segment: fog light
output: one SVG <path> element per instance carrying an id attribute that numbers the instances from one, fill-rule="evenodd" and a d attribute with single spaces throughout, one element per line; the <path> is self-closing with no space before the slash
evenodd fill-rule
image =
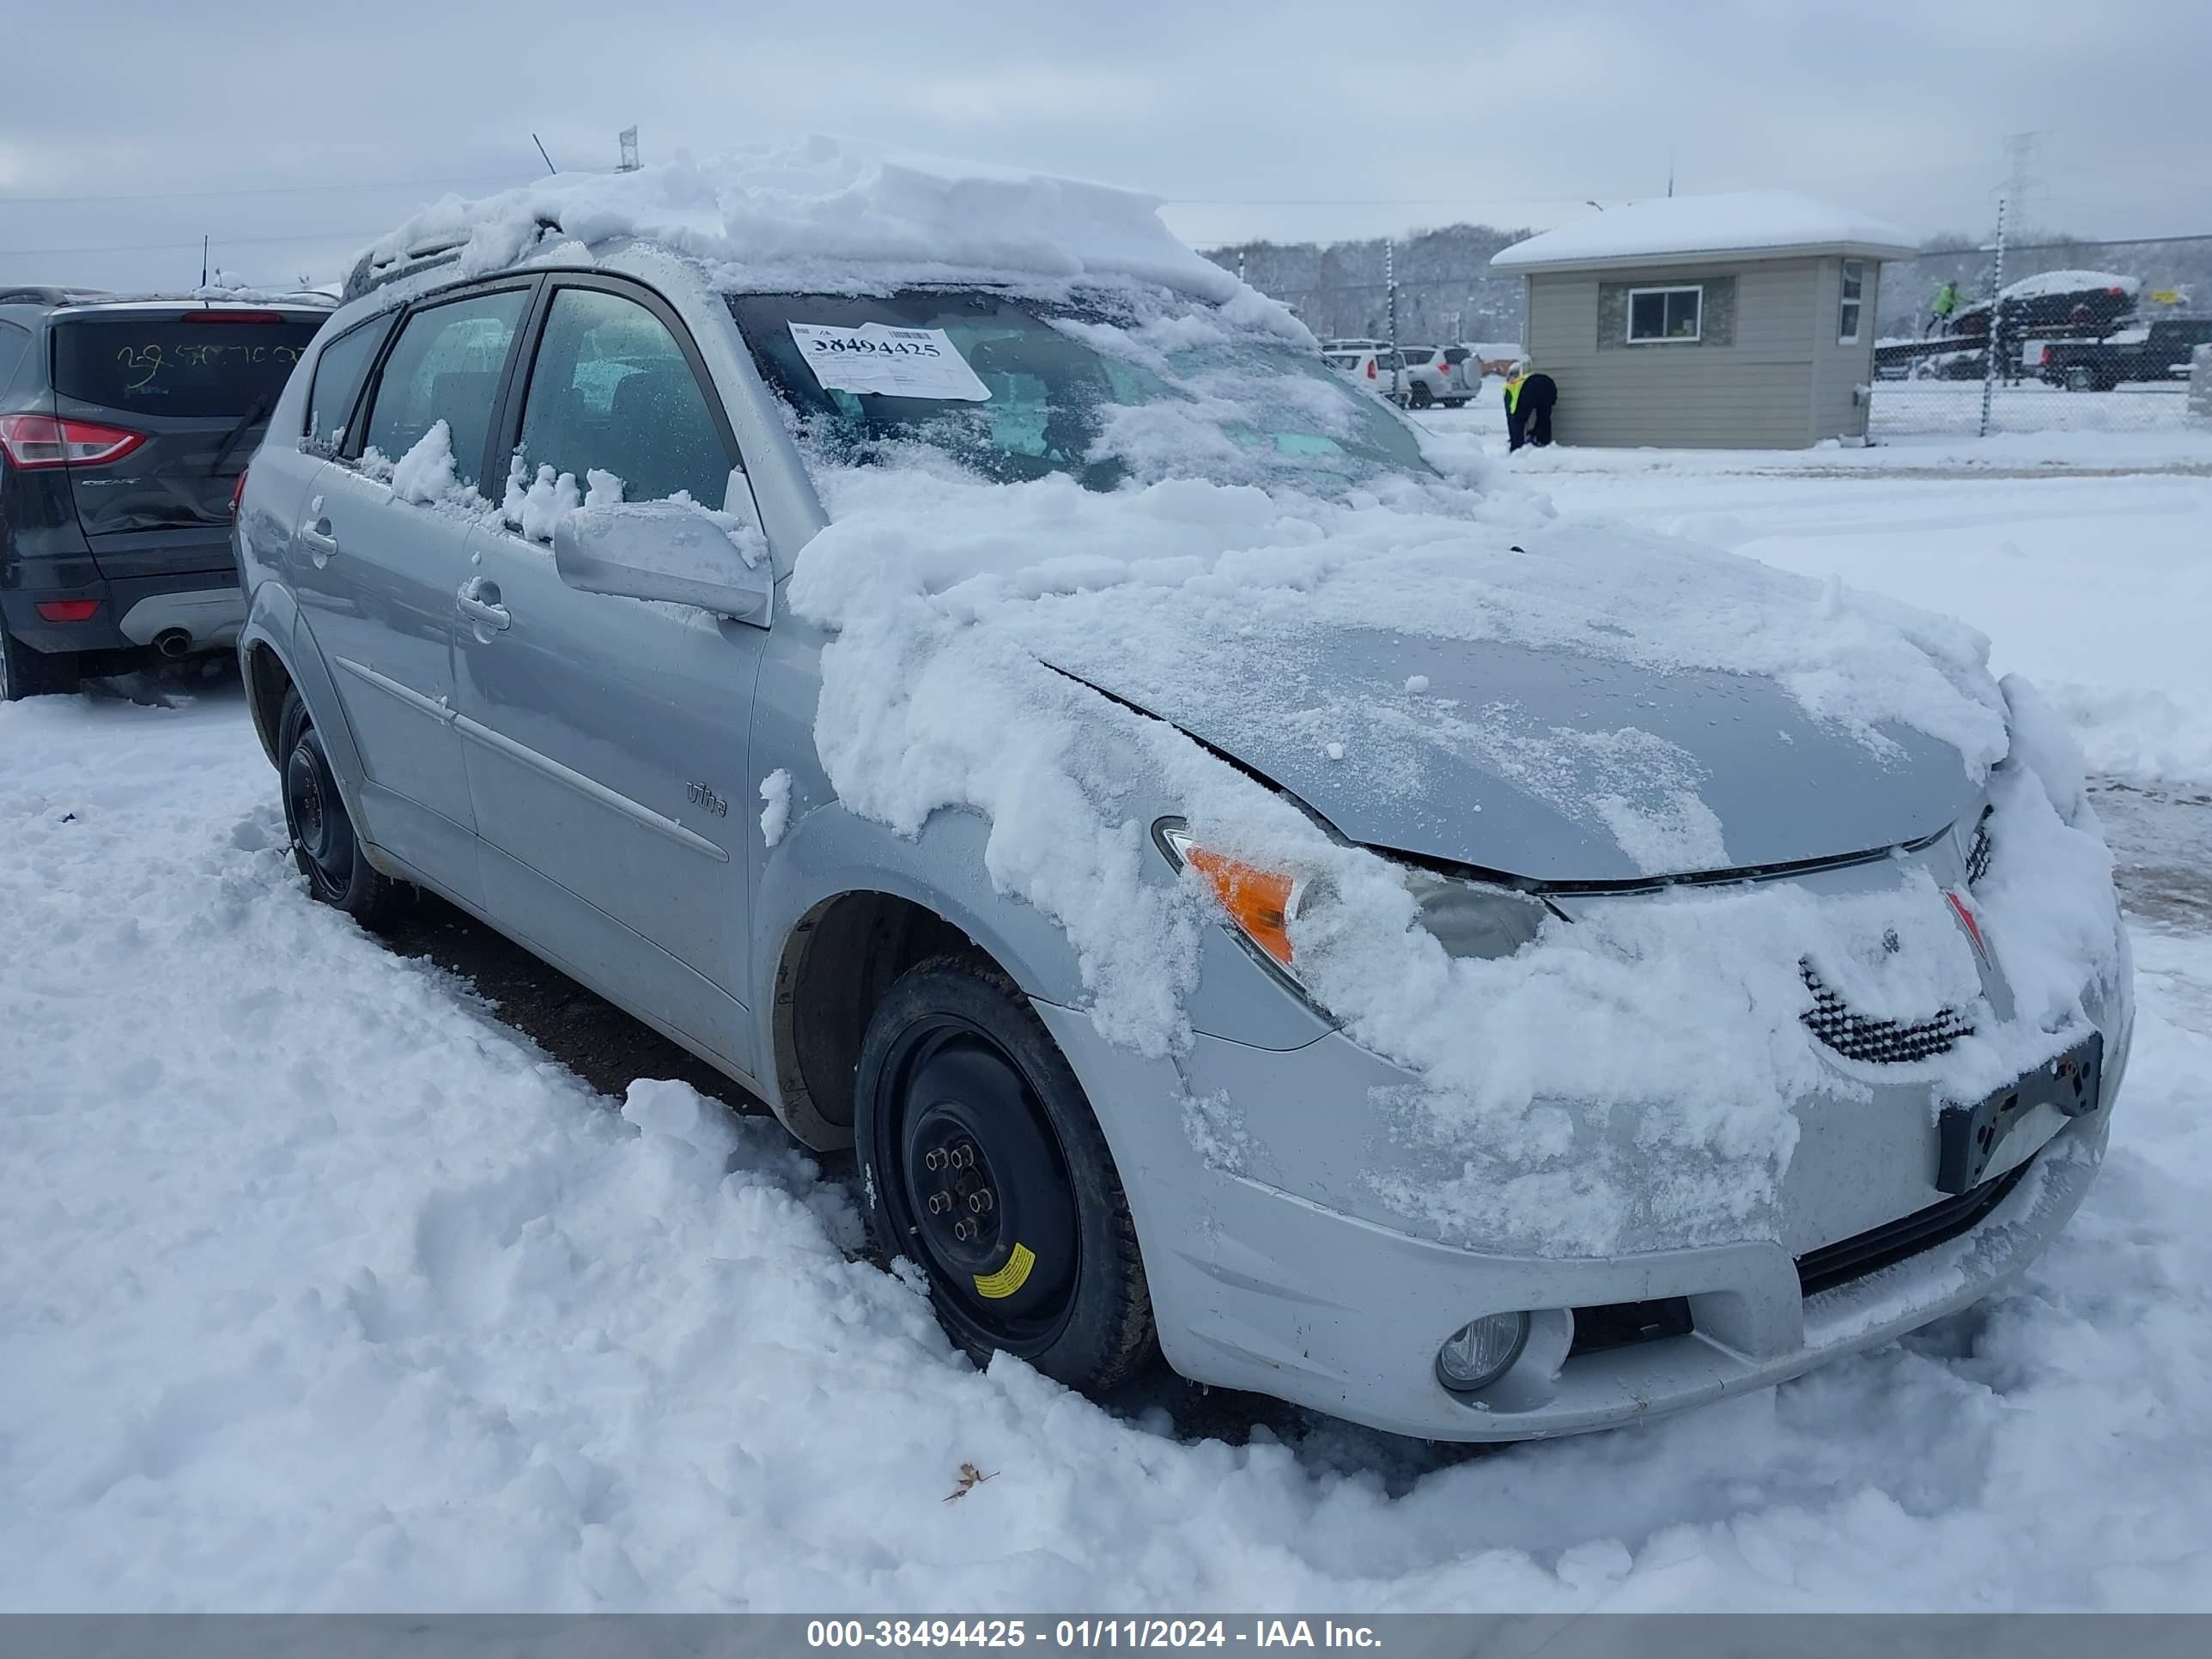
<path id="1" fill-rule="evenodd" d="M 1498 1381 L 1517 1358 L 1528 1336 L 1529 1320 L 1525 1311 L 1486 1316 L 1465 1325 L 1443 1345 L 1437 1356 L 1437 1375 L 1446 1388 L 1460 1392 L 1473 1392 Z"/>

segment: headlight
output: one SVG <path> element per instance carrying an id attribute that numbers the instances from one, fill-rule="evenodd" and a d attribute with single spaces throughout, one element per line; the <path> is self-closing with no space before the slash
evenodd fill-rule
<path id="1" fill-rule="evenodd" d="M 1177 868 L 1188 867 L 1204 880 L 1245 942 L 1278 968 L 1294 971 L 1295 950 L 1288 931 L 1291 921 L 1334 896 L 1329 883 L 1253 865 L 1199 846 L 1181 818 L 1168 818 L 1155 825 L 1155 839 Z M 1504 888 L 1442 876 L 1423 870 L 1400 866 L 1399 873 L 1416 903 L 1418 922 L 1455 958 L 1495 958 L 1510 957 L 1536 937 L 1549 910 L 1542 901 Z"/>
<path id="2" fill-rule="evenodd" d="M 1426 871 L 1409 868 L 1403 876 L 1418 904 L 1419 922 L 1453 957 L 1495 959 L 1512 956 L 1536 937 L 1549 910 L 1541 901 L 1507 889 L 1440 876 Z"/>
<path id="3" fill-rule="evenodd" d="M 1295 956 L 1287 927 L 1313 896 L 1310 884 L 1287 873 L 1268 870 L 1220 854 L 1197 845 L 1182 819 L 1164 819 L 1154 829 L 1158 842 L 1179 869 L 1187 866 L 1202 878 L 1244 938 L 1275 964 L 1288 969 Z"/>

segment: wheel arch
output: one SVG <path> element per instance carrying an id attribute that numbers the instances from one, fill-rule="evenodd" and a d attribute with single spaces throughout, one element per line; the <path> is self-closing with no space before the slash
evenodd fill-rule
<path id="1" fill-rule="evenodd" d="M 270 579 L 256 586 L 238 645 L 239 660 L 255 732 L 272 765 L 281 768 L 283 760 L 277 751 L 279 716 L 286 690 L 297 690 L 321 737 L 340 796 L 356 828 L 365 823 L 358 793 L 365 772 L 334 682 L 294 597 L 281 582 Z"/>
<path id="2" fill-rule="evenodd" d="M 1079 1005 L 1085 995 L 1076 956 L 1061 927 L 1035 908 L 992 888 L 983 855 L 990 826 L 978 813 L 948 809 L 933 815 L 917 837 L 902 837 L 832 801 L 796 816 L 765 866 L 756 906 L 757 1044 L 776 1112 L 792 1134 L 817 1151 L 851 1145 L 853 1066 L 870 1017 L 898 974 L 933 955 L 964 950 L 991 962 L 1030 997 L 1064 1006 Z"/>

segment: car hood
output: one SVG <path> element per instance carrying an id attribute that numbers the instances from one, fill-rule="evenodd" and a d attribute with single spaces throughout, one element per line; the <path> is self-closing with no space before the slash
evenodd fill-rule
<path id="1" fill-rule="evenodd" d="M 1169 722 L 1297 796 L 1354 842 L 1548 883 L 1607 883 L 1791 863 L 1869 851 L 1934 835 L 1969 809 L 1978 787 L 1958 749 L 1900 723 L 1869 727 L 1814 718 L 1776 681 L 1741 672 L 1656 668 L 1591 653 L 1356 628 L 1262 627 L 1191 641 L 1172 666 L 1157 652 L 1133 659 L 1104 633 L 1085 643 L 1061 635 L 1037 652 L 1053 668 Z"/>

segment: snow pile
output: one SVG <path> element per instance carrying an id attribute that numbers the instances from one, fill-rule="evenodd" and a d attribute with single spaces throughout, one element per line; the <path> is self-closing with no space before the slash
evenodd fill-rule
<path id="1" fill-rule="evenodd" d="M 686 156 L 626 173 L 558 175 L 474 202 L 449 196 L 374 244 L 365 258 L 379 265 L 457 246 L 463 275 L 506 268 L 548 240 L 589 245 L 625 237 L 663 246 L 716 269 L 721 287 L 853 288 L 858 267 L 870 283 L 999 273 L 1064 281 L 1094 276 L 1157 283 L 1196 297 L 1224 301 L 1244 290 L 1241 283 L 1175 239 L 1158 216 L 1158 198 L 1112 186 L 874 148 L 820 136 L 799 142 L 747 146 L 700 161 Z"/>
<path id="2" fill-rule="evenodd" d="M 1785 1386 L 1627 1430 L 1464 1459 L 1254 1403 L 1163 1389 L 1106 1412 L 1005 1360 L 980 1373 L 949 1347 L 916 1287 L 862 1262 L 853 1199 L 763 1120 L 732 1120 L 679 1085 L 641 1079 L 620 1100 L 594 1096 L 443 973 L 400 957 L 307 898 L 285 850 L 275 781 L 234 688 L 183 709 L 61 697 L 0 707 L 0 1371 L 9 1391 L 0 1471 L 0 1607 L 19 1610 L 1127 1612 L 2125 1611 L 2203 1609 L 2212 1579 L 2212 950 L 2203 939 L 2146 933 L 2137 1042 L 2110 1160 L 2081 1212 L 2016 1289 L 1916 1335 Z M 966 1461 L 994 1477 L 949 1503 Z"/>
<path id="3" fill-rule="evenodd" d="M 1407 479 L 1340 501 L 1177 478 L 1102 495 L 1061 478 L 991 486 L 932 469 L 879 466 L 824 471 L 832 523 L 802 552 L 789 589 L 793 608 L 838 634 L 825 651 L 815 738 L 830 781 L 846 806 L 912 835 L 935 810 L 965 806 L 991 821 L 986 860 L 994 882 L 1060 921 L 1076 948 L 1100 1030 L 1149 1054 L 1180 1050 L 1208 904 L 1194 876 L 1165 887 L 1147 833 L 1152 811 L 1181 813 L 1206 848 L 1296 877 L 1322 895 L 1291 927 L 1301 978 L 1357 1038 L 1420 1079 L 1419 1116 L 1446 1145 L 1486 1147 L 1492 1175 L 1448 1202 L 1459 1231 L 1506 1247 L 1585 1250 L 1756 1234 L 1766 1224 L 1796 1129 L 1786 1102 L 1837 1085 L 1800 1015 L 1810 1003 L 1798 964 L 1808 955 L 1880 1014 L 1922 1019 L 1977 999 L 1973 959 L 1931 880 L 1906 870 L 1879 893 L 1817 900 L 1796 886 L 1698 890 L 1580 908 L 1506 961 L 1454 960 L 1420 927 L 1399 866 L 1332 840 L 1293 805 L 1166 725 L 1106 700 L 1048 666 L 1103 642 L 1132 662 L 1157 654 L 1203 675 L 1206 637 L 1245 628 L 1314 634 L 1350 624 L 1427 638 L 1558 647 L 1772 678 L 1817 716 L 1860 731 L 1877 766 L 1882 722 L 1905 723 L 1954 744 L 1977 779 L 2006 752 L 2003 706 L 1971 629 L 1714 552 L 1545 526 L 1532 508 Z M 1999 795 L 2008 852 L 2050 880 L 2080 884 L 2102 919 L 2024 971 L 2039 987 L 2034 1019 L 1995 1021 L 1922 1073 L 1971 1099 L 2079 1038 L 2084 983 L 2118 973 L 2116 927 L 2094 823 L 2071 829 L 2025 796 Z M 1624 1165 L 1607 1149 L 1614 1108 L 1642 1114 L 1638 1158 Z M 1401 1194 L 1409 1212 L 1438 1221 L 1433 1194 Z"/>
<path id="4" fill-rule="evenodd" d="M 1905 258 L 1916 251 L 1908 232 L 1886 222 L 1789 191 L 1765 190 L 1662 198 L 1620 206 L 1513 244 L 1492 257 L 1493 268 L 1512 270 L 1569 263 L 1816 247 L 1855 249 L 1881 258 Z"/>

